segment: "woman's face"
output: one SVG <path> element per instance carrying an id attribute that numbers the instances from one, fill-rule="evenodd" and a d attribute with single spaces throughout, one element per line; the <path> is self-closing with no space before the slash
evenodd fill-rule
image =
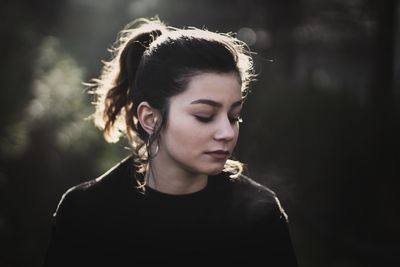
<path id="1" fill-rule="evenodd" d="M 170 98 L 169 105 L 169 112 L 167 124 L 165 128 L 161 133 L 157 157 L 162 161 L 164 166 L 183 169 L 190 174 L 196 175 L 201 174 L 212 175 L 221 172 L 226 161 L 232 152 L 238 139 L 239 129 L 240 114 L 242 106 L 242 100 L 241 87 L 237 75 L 233 73 L 204 73 L 192 77 L 186 90 L 182 93 Z"/>

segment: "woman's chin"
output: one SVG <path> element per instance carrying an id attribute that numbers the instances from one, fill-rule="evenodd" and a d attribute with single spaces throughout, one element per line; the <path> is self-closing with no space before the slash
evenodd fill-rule
<path id="1" fill-rule="evenodd" d="M 207 174 L 212 176 L 217 175 L 221 173 L 223 169 L 223 167 L 219 168 L 216 168 L 208 171 Z"/>

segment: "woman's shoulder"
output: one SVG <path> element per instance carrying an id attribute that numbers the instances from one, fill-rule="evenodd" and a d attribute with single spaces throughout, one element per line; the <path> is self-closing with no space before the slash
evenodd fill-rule
<path id="1" fill-rule="evenodd" d="M 288 217 L 276 193 L 272 189 L 265 185 L 248 176 L 242 174 L 235 178 L 231 178 L 226 174 L 222 174 L 223 179 L 220 182 L 224 181 L 226 189 L 232 196 L 232 198 L 235 202 L 246 203 L 247 207 L 246 208 L 262 210 L 269 210 L 274 213 L 278 214 L 283 217 L 288 221 Z"/>
<path id="2" fill-rule="evenodd" d="M 265 201 L 274 201 L 276 195 L 274 191 L 252 178 L 243 174 L 233 177 L 228 173 L 223 172 L 219 176 L 218 183 L 225 184 L 224 186 L 229 188 L 235 192 L 244 195 L 252 196 L 256 197 Z"/>
<path id="3" fill-rule="evenodd" d="M 83 195 L 84 192 L 95 193 L 100 193 L 104 189 L 108 189 L 111 187 L 121 185 L 121 183 L 127 182 L 127 179 L 130 175 L 133 170 L 133 161 L 131 157 L 127 157 L 113 166 L 104 173 L 96 178 L 85 181 L 70 188 L 64 193 L 64 196 L 71 195 Z"/>
<path id="4" fill-rule="evenodd" d="M 96 178 L 88 180 L 71 187 L 64 192 L 57 206 L 55 214 L 61 209 L 77 208 L 84 209 L 88 207 L 96 205 L 96 203 L 101 204 L 100 202 L 105 200 L 110 201 L 113 196 L 117 196 L 122 190 L 126 189 L 131 181 L 129 178 L 133 168 L 133 161 L 129 156 L 116 164 L 103 174 Z"/>
<path id="5" fill-rule="evenodd" d="M 242 185 L 242 186 L 251 192 L 256 192 L 262 195 L 266 198 L 268 199 L 272 199 L 276 198 L 276 195 L 274 191 L 265 185 L 264 185 L 250 177 L 242 174 L 235 180 L 232 180 L 232 181 Z"/>

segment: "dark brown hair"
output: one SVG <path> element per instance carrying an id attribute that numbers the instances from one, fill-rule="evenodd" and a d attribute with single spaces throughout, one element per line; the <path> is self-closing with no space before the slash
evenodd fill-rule
<path id="1" fill-rule="evenodd" d="M 167 26 L 157 18 L 152 19 L 140 19 L 129 25 L 119 33 L 118 38 L 111 51 L 113 56 L 110 61 L 104 62 L 104 66 L 100 79 L 94 79 L 92 85 L 92 91 L 97 97 L 95 104 L 96 110 L 93 116 L 96 126 L 102 130 L 107 141 L 116 143 L 122 135 L 128 138 L 133 148 L 135 161 L 146 164 L 150 156 L 145 146 L 157 139 L 159 133 L 165 126 L 168 116 L 168 99 L 184 91 L 192 77 L 198 74 L 206 72 L 217 73 L 235 73 L 241 83 L 243 99 L 247 96 L 249 82 L 253 80 L 254 76 L 252 60 L 245 44 L 229 34 L 216 33 L 206 30 L 195 28 L 180 29 Z M 143 100 L 161 112 L 161 123 L 155 133 L 150 136 L 144 131 L 137 119 L 137 107 Z M 242 170 L 242 165 L 239 161 L 227 160 L 224 171 L 230 172 L 233 176 L 240 174 Z"/>

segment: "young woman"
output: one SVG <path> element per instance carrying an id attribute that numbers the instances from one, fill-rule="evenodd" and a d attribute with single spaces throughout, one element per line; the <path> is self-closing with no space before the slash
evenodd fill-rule
<path id="1" fill-rule="evenodd" d="M 238 138 L 241 108 L 247 95 L 249 82 L 253 79 L 252 61 L 244 44 L 232 36 L 194 28 L 182 29 L 168 27 L 157 19 L 142 19 L 133 27 L 127 28 L 121 32 L 115 47 L 113 59 L 105 65 L 102 75 L 93 85 L 98 99 L 94 116 L 96 125 L 102 129 L 106 139 L 115 142 L 122 135 L 128 138 L 133 148 L 132 156 L 125 159 L 102 176 L 71 188 L 63 196 L 54 215 L 53 231 L 44 266 L 138 266 L 142 264 L 170 264 L 187 266 L 241 264 L 248 266 L 259 264 L 266 266 L 297 266 L 296 259 L 288 230 L 287 217 L 274 193 L 264 186 L 243 175 L 241 163 L 230 159 Z"/>

